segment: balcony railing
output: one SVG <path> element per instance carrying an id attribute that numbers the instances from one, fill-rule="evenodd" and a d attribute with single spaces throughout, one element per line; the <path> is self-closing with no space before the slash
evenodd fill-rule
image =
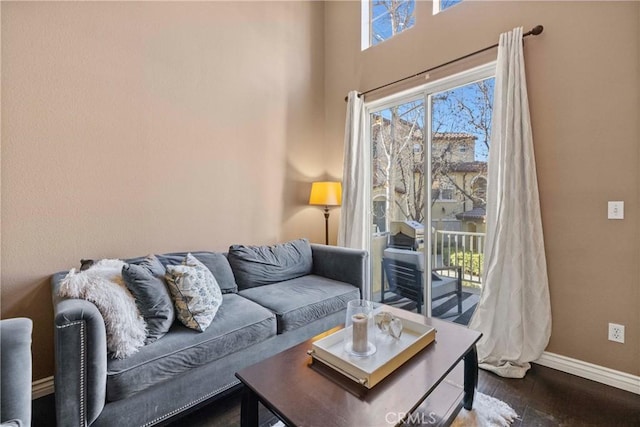
<path id="1" fill-rule="evenodd" d="M 484 233 L 465 232 L 456 231 L 436 230 L 433 236 L 432 264 L 433 268 L 456 266 L 462 267 L 463 275 L 463 285 L 481 288 L 482 284 L 483 254 L 485 235 Z"/>

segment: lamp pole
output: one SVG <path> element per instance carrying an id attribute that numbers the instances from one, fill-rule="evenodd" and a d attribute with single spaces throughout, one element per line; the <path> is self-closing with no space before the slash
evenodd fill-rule
<path id="1" fill-rule="evenodd" d="M 329 207 L 325 205 L 324 209 L 325 225 L 325 244 L 329 246 L 329 215 L 330 215 L 329 211 Z"/>

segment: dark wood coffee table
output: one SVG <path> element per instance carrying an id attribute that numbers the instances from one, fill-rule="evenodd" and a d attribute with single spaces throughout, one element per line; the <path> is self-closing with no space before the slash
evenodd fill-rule
<path id="1" fill-rule="evenodd" d="M 367 389 L 341 376 L 319 362 L 312 363 L 307 351 L 311 348 L 311 343 L 334 330 L 284 351 L 263 361 L 239 371 L 236 375 L 245 386 L 241 410 L 241 425 L 245 427 L 258 426 L 258 401 L 264 405 L 289 426 L 341 426 L 345 427 L 399 425 L 419 408 L 422 412 L 426 407 L 430 417 L 446 424 L 464 406 L 467 410 L 472 408 L 478 373 L 476 345 L 482 334 L 455 324 L 403 311 L 403 316 L 411 316 L 412 320 L 434 326 L 437 331 L 436 340 L 371 389 Z M 451 393 L 451 384 L 443 381 L 462 359 L 464 363 L 464 387 L 457 393 Z M 386 307 L 390 311 L 399 310 L 392 307 Z"/>

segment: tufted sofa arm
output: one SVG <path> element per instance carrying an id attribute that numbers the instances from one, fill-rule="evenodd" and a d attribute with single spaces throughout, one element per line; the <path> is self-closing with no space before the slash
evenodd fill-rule
<path id="1" fill-rule="evenodd" d="M 57 295 L 58 285 L 64 274 L 58 273 L 52 277 L 52 285 L 54 304 L 54 332 L 56 367 L 55 376 L 56 415 L 58 425 L 83 427 L 91 424 L 103 410 L 106 396 L 107 361 L 106 333 L 104 321 L 96 306 L 87 301 L 79 299 L 60 299 Z"/>
<path id="2" fill-rule="evenodd" d="M 361 296 L 363 296 L 364 282 L 367 276 L 366 271 L 368 253 L 364 250 L 360 250 L 341 247 L 316 244 L 311 244 L 313 262 L 312 273 L 317 275 L 351 284 L 360 289 Z"/>

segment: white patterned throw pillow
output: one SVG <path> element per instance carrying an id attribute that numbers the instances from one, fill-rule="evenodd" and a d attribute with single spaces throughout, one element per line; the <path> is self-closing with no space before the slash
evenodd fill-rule
<path id="1" fill-rule="evenodd" d="M 168 265 L 166 278 L 175 306 L 178 319 L 187 327 L 202 332 L 211 324 L 222 302 L 222 293 L 216 279 L 208 268 L 189 253 L 181 265 Z"/>
<path id="2" fill-rule="evenodd" d="M 92 302 L 98 309 L 104 319 L 107 339 L 107 349 L 116 358 L 125 358 L 135 353 L 144 345 L 147 333 L 145 322 L 138 309 L 134 299 L 124 284 L 121 272 L 125 262 L 115 259 L 104 259 L 96 262 L 86 270 L 78 272 L 74 269 L 70 270 L 61 283 L 59 290 L 60 296 L 71 298 L 80 298 Z"/>

